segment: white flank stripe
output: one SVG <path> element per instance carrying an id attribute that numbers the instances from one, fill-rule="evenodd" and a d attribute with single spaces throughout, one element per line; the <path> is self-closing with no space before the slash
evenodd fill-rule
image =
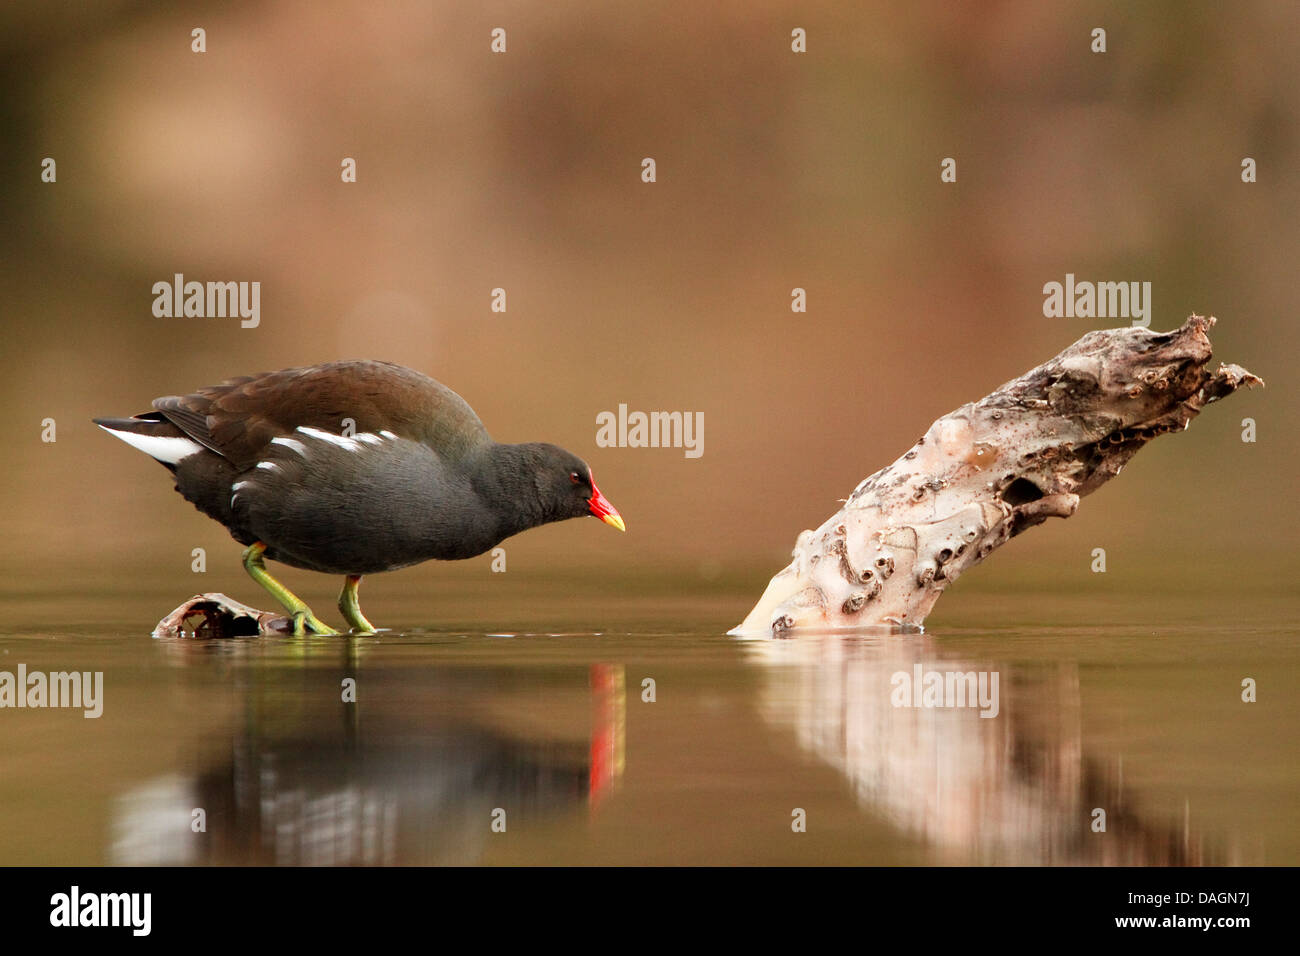
<path id="1" fill-rule="evenodd" d="M 360 433 L 353 436 L 357 440 L 376 445 L 382 444 L 383 439 L 374 434 L 368 433 Z"/>
<path id="2" fill-rule="evenodd" d="M 307 436 L 328 442 L 344 449 L 355 452 L 361 449 L 360 443 L 354 439 L 333 434 L 314 428 L 306 426 L 299 426 L 296 431 Z"/>
<path id="3" fill-rule="evenodd" d="M 282 437 L 273 438 L 271 443 L 285 446 L 297 453 L 301 455 L 305 455 L 305 446 L 300 442 L 293 439 Z"/>
<path id="4" fill-rule="evenodd" d="M 233 509 L 238 492 L 242 488 L 252 485 L 250 480 L 241 480 L 241 481 L 234 483 L 231 487 L 232 494 L 230 500 L 230 505 Z"/>
<path id="5" fill-rule="evenodd" d="M 390 431 L 386 430 L 381 430 L 380 434 L 385 438 L 391 440 L 395 440 L 399 437 Z"/>
<path id="6" fill-rule="evenodd" d="M 270 471 L 279 471 L 280 469 L 278 464 L 268 461 L 265 461 L 257 463 L 256 467 Z"/>
<path id="7" fill-rule="evenodd" d="M 172 437 L 149 435 L 117 430 L 101 425 L 104 430 L 160 462 L 175 464 L 188 457 L 203 450 L 203 446 L 186 437 Z"/>

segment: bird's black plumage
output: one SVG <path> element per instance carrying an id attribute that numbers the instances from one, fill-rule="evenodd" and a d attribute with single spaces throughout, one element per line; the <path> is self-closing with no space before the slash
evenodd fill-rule
<path id="1" fill-rule="evenodd" d="M 128 419 L 95 419 L 101 426 L 157 458 L 173 472 L 177 490 L 204 513 L 222 523 L 241 544 L 265 543 L 267 557 L 307 570 L 353 575 L 391 570 L 431 559 L 461 559 L 481 554 L 513 534 L 549 522 L 593 513 L 621 529 L 623 521 L 595 487 L 587 464 L 566 450 L 546 443 L 502 444 L 493 441 L 477 415 L 458 394 L 427 376 L 395 364 L 373 361 L 344 361 L 238 378 L 185 395 L 156 398 L 153 411 Z"/>

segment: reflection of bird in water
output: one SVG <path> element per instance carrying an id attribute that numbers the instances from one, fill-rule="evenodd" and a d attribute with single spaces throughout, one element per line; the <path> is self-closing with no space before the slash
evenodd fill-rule
<path id="1" fill-rule="evenodd" d="M 318 865 L 461 864 L 475 862 L 484 851 L 495 821 L 513 831 L 587 807 L 621 767 L 621 753 L 605 752 L 615 743 L 621 748 L 621 711 L 612 727 L 599 723 L 617 698 L 608 693 L 608 667 L 592 670 L 594 727 L 591 741 L 522 739 L 503 731 L 444 716 L 457 698 L 482 692 L 494 675 L 482 668 L 464 672 L 367 674 L 372 699 L 359 721 L 339 723 L 338 672 L 329 668 L 319 690 L 300 687 L 287 705 L 284 687 L 273 681 L 246 704 L 251 720 L 235 735 L 233 753 L 188 777 L 174 776 L 153 780 L 118 797 L 109 860 L 116 865 L 197 863 Z M 407 704 L 419 699 L 439 701 L 435 715 L 409 712 Z M 204 811 L 204 833 L 192 829 L 196 807 Z"/>
<path id="2" fill-rule="evenodd" d="M 112 860 L 114 864 L 192 863 L 312 865 L 461 864 L 476 861 L 492 833 L 493 812 L 499 808 L 511 829 L 585 805 L 590 780 L 585 748 L 524 744 L 470 729 L 444 727 L 418 738 L 393 738 L 354 746 L 317 740 L 238 741 L 232 761 L 208 768 L 190 778 L 156 781 L 119 798 Z M 191 832 L 191 808 L 204 808 L 207 832 Z"/>
<path id="3" fill-rule="evenodd" d="M 1207 863 L 1198 836 L 1142 819 L 1108 765 L 1089 758 L 1082 752 L 1078 679 L 1073 667 L 1035 671 L 940 656 L 929 637 L 897 635 L 880 639 L 802 634 L 790 640 L 745 642 L 744 648 L 766 673 L 760 711 L 771 724 L 792 729 L 800 746 L 839 770 L 850 781 L 860 805 L 928 844 L 950 862 L 1180 865 Z M 978 707 L 894 706 L 895 674 L 912 674 L 918 662 L 927 671 L 961 674 L 999 672 L 998 716 L 984 719 Z M 1093 832 L 1094 810 L 1105 810 L 1105 832 Z"/>

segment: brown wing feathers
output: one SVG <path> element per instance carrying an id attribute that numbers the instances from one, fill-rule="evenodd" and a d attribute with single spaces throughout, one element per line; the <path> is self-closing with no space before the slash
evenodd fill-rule
<path id="1" fill-rule="evenodd" d="M 251 467 L 274 438 L 291 435 L 301 425 L 337 434 L 343 431 L 345 419 L 350 419 L 356 432 L 388 431 L 418 440 L 437 438 L 448 453 L 487 440 L 487 433 L 476 415 L 459 396 L 429 378 L 399 366 L 375 362 L 343 362 L 242 377 L 200 389 L 190 395 L 162 397 L 154 401 L 154 408 L 196 441 L 226 458 L 239 468 Z"/>

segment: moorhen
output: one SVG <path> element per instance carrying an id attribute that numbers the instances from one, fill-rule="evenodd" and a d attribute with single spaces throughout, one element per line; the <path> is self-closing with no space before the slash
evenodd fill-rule
<path id="1" fill-rule="evenodd" d="M 624 531 L 622 516 L 596 487 L 589 467 L 570 451 L 545 443 L 500 444 L 493 441 L 477 415 L 459 395 L 428 376 L 396 364 L 366 360 L 336 362 L 237 378 L 186 395 L 157 398 L 151 411 L 129 418 L 99 418 L 94 423 L 160 462 L 173 473 L 177 491 L 247 546 L 242 559 L 249 574 L 293 616 L 295 633 L 337 634 L 264 568 L 266 557 L 302 569 L 347 576 L 337 606 L 351 626 L 366 633 L 375 630 L 361 612 L 357 592 L 361 575 L 401 568 L 432 559 L 463 559 L 482 554 L 506 538 L 541 524 L 591 514 Z"/>

